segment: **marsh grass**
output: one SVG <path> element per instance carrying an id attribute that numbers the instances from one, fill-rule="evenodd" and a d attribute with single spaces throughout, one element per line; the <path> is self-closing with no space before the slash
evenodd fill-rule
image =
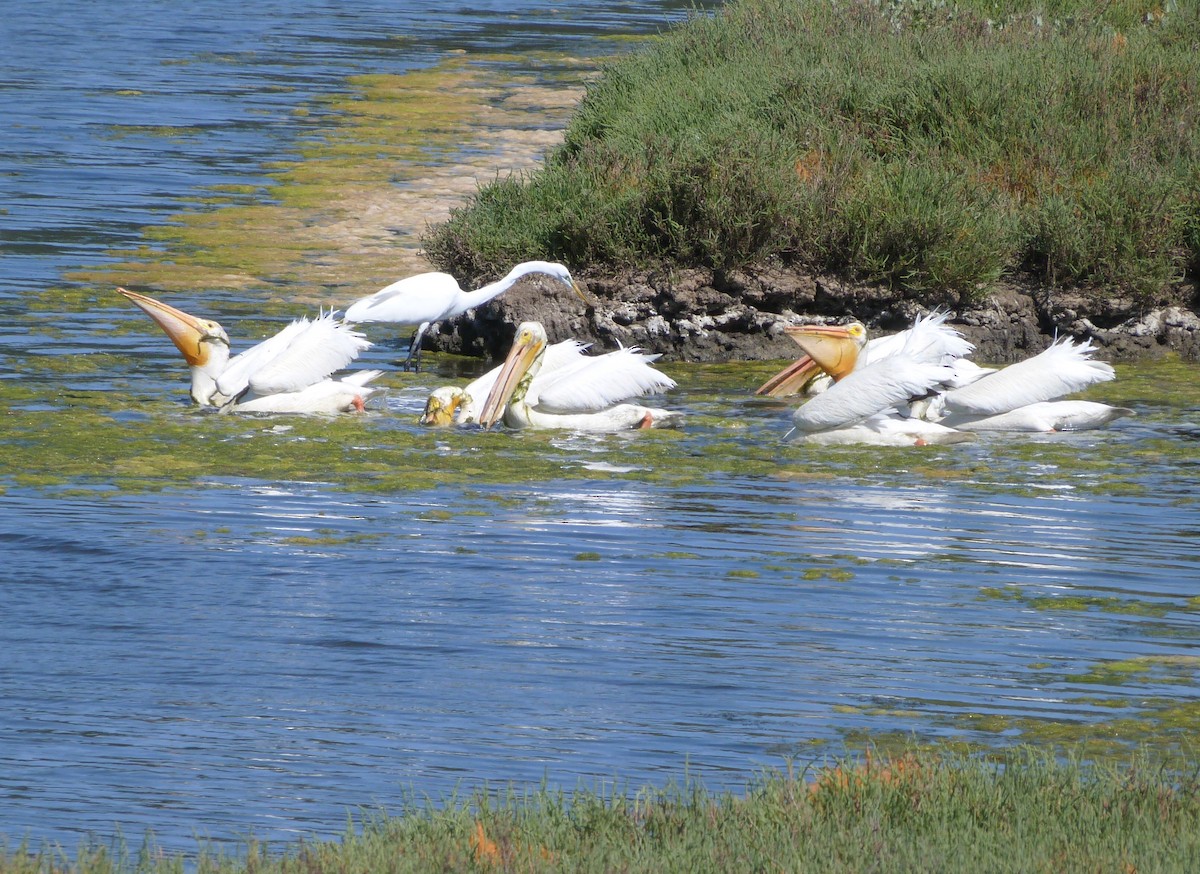
<path id="1" fill-rule="evenodd" d="M 738 0 L 713 17 L 696 16 L 646 49 L 612 62 L 588 89 L 559 146 L 533 174 L 496 179 L 425 238 L 426 253 L 440 266 L 463 274 L 494 274 L 527 257 L 553 257 L 576 266 L 663 262 L 726 268 L 771 257 L 894 284 L 915 294 L 934 290 L 968 296 L 1005 273 L 1030 272 L 1055 283 L 1114 286 L 1148 295 L 1200 266 L 1200 16 L 1194 4 L 1131 0 L 1097 5 L 1069 0 L 1043 4 L 986 0 L 833 3 L 829 0 Z"/>
<path id="2" fill-rule="evenodd" d="M 614 789 L 481 792 L 439 804 L 413 801 L 400 816 L 370 815 L 336 841 L 308 840 L 277 848 L 251 841 L 239 852 L 205 848 L 190 860 L 155 849 L 151 835 L 137 854 L 122 846 L 83 846 L 73 855 L 51 848 L 8 845 L 0 855 L 2 874 L 136 871 L 261 872 L 556 871 L 881 871 L 1193 871 L 1200 860 L 1200 787 L 1193 772 L 1178 773 L 1139 755 L 1121 765 L 1088 765 L 1022 747 L 1000 764 L 958 753 L 908 751 L 892 756 L 862 755 L 817 767 L 768 772 L 741 793 L 714 793 L 690 782 L 632 793 Z"/>

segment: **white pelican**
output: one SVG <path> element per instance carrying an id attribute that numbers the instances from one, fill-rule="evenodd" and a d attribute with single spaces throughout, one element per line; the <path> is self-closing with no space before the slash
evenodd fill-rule
<path id="1" fill-rule="evenodd" d="M 372 344 L 328 312 L 313 320 L 304 317 L 293 322 L 272 337 L 231 358 L 229 337 L 220 324 L 212 320 L 196 317 L 145 295 L 119 288 L 119 292 L 149 315 L 167 334 L 186 359 L 191 372 L 191 397 L 196 404 L 247 412 L 330 413 L 364 409 L 365 401 L 384 390 L 367 385 L 383 371 L 364 371 L 335 380 L 328 377 L 347 365 Z"/>
<path id="2" fill-rule="evenodd" d="M 969 435 L 935 423 L 904 419 L 895 412 L 897 407 L 941 390 L 955 378 L 951 364 L 923 359 L 929 352 L 919 335 L 900 350 L 858 367 L 856 352 L 862 348 L 865 332 L 859 323 L 848 326 L 813 326 L 788 329 L 793 338 L 818 366 L 828 366 L 843 373 L 838 380 L 797 409 L 793 415 L 794 430 L 810 442 L 831 443 L 868 443 L 884 445 L 919 445 L 960 442 L 972 439 Z M 847 372 L 847 358 L 855 359 Z"/>
<path id="3" fill-rule="evenodd" d="M 1133 410 L 1090 401 L 1078 400 L 1059 400 L 1033 403 L 1021 406 L 1016 409 L 990 416 L 976 417 L 951 414 L 938 423 L 964 431 L 1016 431 L 1039 432 L 1088 430 L 1103 427 L 1118 418 L 1137 415 Z"/>
<path id="4" fill-rule="evenodd" d="M 481 407 L 491 391 L 503 367 L 499 365 L 461 388 L 456 386 L 444 386 L 433 391 L 427 401 L 425 409 L 419 420 L 421 424 L 438 426 L 477 424 Z M 589 346 L 573 338 L 548 346 L 542 366 L 533 379 L 534 392 L 558 369 L 574 363 L 582 357 Z"/>
<path id="5" fill-rule="evenodd" d="M 382 322 L 418 326 L 412 338 L 404 366 L 407 371 L 411 363 L 419 371 L 421 341 L 426 331 L 435 323 L 482 305 L 505 292 L 521 278 L 532 273 L 545 274 L 564 283 L 587 302 L 566 266 L 555 262 L 529 261 L 517 265 L 503 278 L 473 291 L 464 291 L 452 275 L 442 272 L 429 272 L 405 278 L 353 303 L 346 311 L 345 320 L 352 323 Z"/>
<path id="6" fill-rule="evenodd" d="M 1134 411 L 1090 402 L 1057 399 L 1115 377 L 1112 366 L 1091 359 L 1093 348 L 1090 342 L 1079 344 L 1068 338 L 1057 342 L 1037 355 L 999 370 L 981 368 L 963 356 L 973 348 L 956 333 L 942 325 L 943 318 L 918 320 L 909 331 L 867 343 L 862 325 L 794 327 L 786 330 L 809 354 L 792 368 L 822 369 L 841 382 L 863 369 L 905 356 L 951 367 L 951 376 L 943 380 L 941 390 L 916 397 L 907 409 L 900 401 L 895 404 L 903 417 L 927 419 L 955 431 L 1024 431 L 1079 430 L 1101 427 Z M 907 432 L 918 426 L 910 423 L 901 429 L 893 416 L 885 429 L 890 433 Z M 868 442 L 882 442 L 883 422 L 876 421 L 873 430 L 878 433 Z"/>
<path id="7" fill-rule="evenodd" d="M 643 354 L 634 348 L 624 348 L 598 356 L 584 356 L 574 363 L 558 368 L 544 380 L 536 380 L 546 355 L 547 337 L 544 327 L 538 322 L 526 322 L 519 325 L 514 343 L 479 414 L 479 423 L 487 429 L 502 418 L 507 426 L 514 428 L 559 428 L 594 431 L 607 431 L 677 425 L 683 418 L 678 413 L 621 402 L 629 398 L 673 388 L 676 382 L 649 365 L 659 356 Z"/>
<path id="8" fill-rule="evenodd" d="M 820 363 L 807 353 L 771 378 L 756 390 L 756 395 L 778 397 L 802 393 L 815 394 L 828 388 L 830 383 L 843 377 L 857 366 L 873 362 L 905 350 L 910 356 L 924 360 L 946 363 L 964 362 L 956 367 L 956 379 L 964 384 L 988 371 L 965 359 L 975 347 L 959 333 L 945 325 L 950 313 L 935 311 L 916 319 L 912 327 L 898 333 L 868 340 L 866 328 L 858 321 L 845 326 L 832 326 L 826 334 L 830 340 L 821 345 L 824 354 Z M 811 330 L 822 326 L 792 326 L 784 330 L 794 340 L 803 333 L 807 344 L 820 343 L 820 334 Z"/>
<path id="9" fill-rule="evenodd" d="M 947 414 L 981 417 L 1006 413 L 1030 404 L 1053 400 L 1115 378 L 1115 372 L 1109 364 L 1091 359 L 1093 348 L 1090 341 L 1079 344 L 1066 337 L 1035 356 L 1005 367 L 970 384 L 947 392 L 942 399 Z"/>

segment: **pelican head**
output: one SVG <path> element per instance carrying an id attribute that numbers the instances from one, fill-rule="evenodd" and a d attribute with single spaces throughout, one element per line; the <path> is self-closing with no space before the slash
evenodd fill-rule
<path id="1" fill-rule="evenodd" d="M 539 322 L 527 322 L 519 324 L 514 343 L 480 412 L 479 423 L 486 429 L 495 424 L 502 416 L 507 405 L 523 403 L 531 381 L 540 368 L 548 343 L 546 330 Z"/>
<path id="2" fill-rule="evenodd" d="M 166 333 L 182 354 L 192 371 L 192 397 L 199 404 L 208 405 L 216 391 L 216 379 L 227 364 L 230 351 L 230 342 L 227 334 L 220 324 L 212 320 L 195 317 L 149 296 L 119 288 L 118 292 L 137 305 Z"/>
<path id="3" fill-rule="evenodd" d="M 419 420 L 420 424 L 432 426 L 444 427 L 454 424 L 455 418 L 459 410 L 469 399 L 463 389 L 455 386 L 446 386 L 437 389 L 431 393 L 427 401 L 424 411 Z"/>
<path id="4" fill-rule="evenodd" d="M 789 337 L 800 346 L 812 363 L 830 375 L 835 381 L 843 378 L 853 370 L 858 360 L 859 354 L 867 342 L 867 331 L 859 321 L 842 326 L 806 325 L 789 327 L 785 329 Z"/>

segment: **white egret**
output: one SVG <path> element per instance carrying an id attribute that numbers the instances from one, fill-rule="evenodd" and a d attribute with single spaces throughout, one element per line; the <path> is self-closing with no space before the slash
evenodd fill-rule
<path id="1" fill-rule="evenodd" d="M 346 311 L 345 320 L 351 323 L 389 323 L 418 326 L 412 338 L 403 367 L 407 371 L 411 365 L 419 372 L 421 341 L 426 332 L 433 324 L 480 306 L 505 292 L 524 276 L 536 273 L 548 275 L 569 287 L 586 302 L 582 292 L 566 267 L 558 263 L 542 261 L 528 261 L 517 265 L 504 277 L 473 291 L 464 291 L 452 275 L 442 272 L 429 272 L 405 278 L 353 303 Z"/>
<path id="2" fill-rule="evenodd" d="M 382 374 L 381 370 L 364 371 L 334 380 L 329 375 L 346 366 L 372 344 L 328 312 L 315 319 L 301 318 L 289 324 L 276 334 L 236 356 L 230 358 L 230 340 L 224 328 L 213 320 L 196 317 L 151 297 L 120 288 L 119 292 L 139 307 L 162 328 L 183 355 L 191 371 L 191 397 L 198 405 L 218 407 L 223 411 L 329 413 L 364 409 L 365 401 L 384 390 L 367 384 Z"/>
<path id="3" fill-rule="evenodd" d="M 501 419 L 511 428 L 559 428 L 594 431 L 673 426 L 683 421 L 680 413 L 623 402 L 627 399 L 676 387 L 674 381 L 649 365 L 659 356 L 643 354 L 635 348 L 624 348 L 598 356 L 583 356 L 574 363 L 558 368 L 544 380 L 536 379 L 545 359 L 548 342 L 545 328 L 538 322 L 526 322 L 519 325 L 514 343 L 479 414 L 479 423 L 487 429 Z"/>

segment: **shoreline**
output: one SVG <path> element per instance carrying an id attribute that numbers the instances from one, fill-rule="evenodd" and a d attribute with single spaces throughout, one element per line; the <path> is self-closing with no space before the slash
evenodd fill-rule
<path id="1" fill-rule="evenodd" d="M 1108 297 L 1021 281 L 1000 283 L 977 302 L 963 306 L 951 299 L 920 301 L 883 286 L 858 283 L 796 269 L 769 266 L 721 272 L 700 268 L 646 270 L 593 268 L 577 273 L 592 302 L 591 306 L 535 277 L 527 278 L 502 297 L 442 324 L 426 336 L 426 350 L 502 359 L 519 321 L 536 320 L 545 324 L 552 340 L 572 337 L 604 349 L 635 345 L 673 361 L 713 363 L 794 358 L 798 352 L 783 330 L 788 324 L 862 321 L 871 332 L 890 333 L 907 328 L 918 314 L 938 308 L 952 312 L 949 323 L 976 346 L 975 358 L 993 364 L 1011 363 L 1039 352 L 1059 337 L 1093 342 L 1100 358 L 1116 361 L 1152 360 L 1173 353 L 1188 361 L 1200 360 L 1200 320 L 1196 287 L 1178 286 L 1173 297 L 1145 304 L 1123 296 Z"/>

